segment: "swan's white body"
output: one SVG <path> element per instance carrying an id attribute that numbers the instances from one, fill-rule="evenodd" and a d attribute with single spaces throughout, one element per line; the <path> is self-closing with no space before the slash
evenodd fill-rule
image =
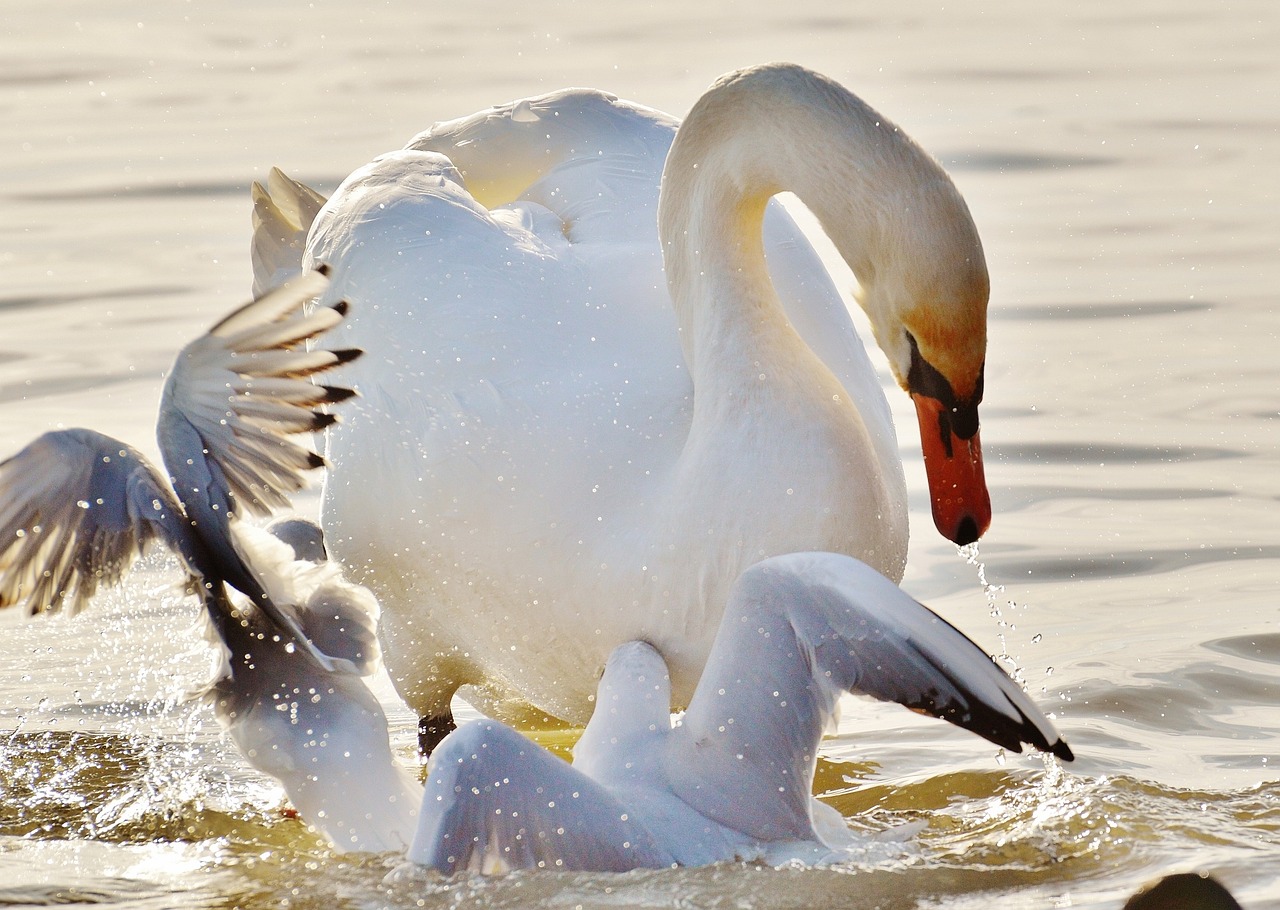
<path id="1" fill-rule="evenodd" d="M 305 261 L 333 266 L 331 295 L 356 304 L 340 338 L 368 353 L 341 376 L 363 396 L 330 433 L 322 518 L 331 550 L 381 600 L 384 658 L 401 695 L 423 717 L 443 716 L 457 687 L 472 683 L 500 714 L 508 697 L 577 723 L 587 719 L 598 669 L 619 642 L 644 638 L 664 653 L 676 703 L 688 702 L 711 647 L 730 586 L 747 566 L 779 552 L 822 550 L 853 554 L 894 580 L 902 577 L 907 541 L 905 486 L 886 400 L 841 300 L 806 240 L 768 197 L 788 187 L 801 192 L 860 276 L 871 321 L 901 381 L 913 369 L 902 325 L 961 378 L 955 387 L 968 396 L 980 373 L 986 291 L 980 245 L 959 195 L 933 160 L 843 89 L 797 67 L 771 67 L 721 80 L 692 112 L 668 158 L 676 124 L 670 117 L 591 91 L 563 91 L 443 124 L 350 175 L 310 225 Z M 963 300 L 926 300 L 913 281 L 939 292 L 960 286 Z M 269 256 L 257 255 L 259 273 L 279 271 Z M 661 244 L 656 225 L 663 180 Z"/>

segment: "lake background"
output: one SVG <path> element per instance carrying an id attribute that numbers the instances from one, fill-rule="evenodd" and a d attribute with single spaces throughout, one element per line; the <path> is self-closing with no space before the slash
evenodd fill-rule
<path id="1" fill-rule="evenodd" d="M 353 168 L 440 120 L 566 85 L 593 86 L 681 116 L 719 73 L 753 63 L 792 59 L 840 80 L 904 127 L 952 171 L 982 231 L 993 283 L 983 438 L 996 518 L 972 565 L 931 529 L 913 417 L 905 395 L 890 389 L 912 496 L 912 548 L 904 586 L 1015 668 L 1076 749 L 1072 766 L 998 753 L 984 741 L 896 709 L 848 700 L 838 735 L 827 740 L 820 789 L 868 833 L 924 824 L 904 846 L 833 871 L 729 867 L 613 876 L 547 874 L 444 880 L 422 873 L 384 881 L 393 857 L 334 857 L 284 811 L 279 789 L 244 766 L 205 710 L 183 697 L 208 677 L 210 654 L 170 564 L 155 558 L 81 618 L 0 616 L 0 905 L 92 904 L 125 907 L 984 907 L 1118 907 L 1137 884 L 1165 871 L 1212 870 L 1250 909 L 1280 907 L 1280 231 L 1280 9 L 1273 2 L 876 4 L 855 2 L 565 3 L 67 3 L 0 5 L 0 455 L 57 426 L 89 425 L 154 453 L 154 414 L 164 373 L 178 348 L 249 294 L 249 184 L 274 165 L 328 193 Z M 392 705 L 397 747 L 411 760 L 414 719 Z"/>

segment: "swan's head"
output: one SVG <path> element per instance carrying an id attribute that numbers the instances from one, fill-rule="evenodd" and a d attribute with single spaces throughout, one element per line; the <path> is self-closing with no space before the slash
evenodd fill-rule
<path id="1" fill-rule="evenodd" d="M 985 482 L 979 434 L 978 406 L 983 395 L 989 281 L 980 239 L 962 197 L 944 174 L 939 181 L 921 180 L 897 208 L 882 214 L 882 237 L 887 253 L 868 277 L 859 276 L 863 284 L 863 303 L 896 378 L 916 406 L 935 525 L 944 536 L 960 545 L 974 542 L 987 530 L 991 517 L 990 498 Z"/>

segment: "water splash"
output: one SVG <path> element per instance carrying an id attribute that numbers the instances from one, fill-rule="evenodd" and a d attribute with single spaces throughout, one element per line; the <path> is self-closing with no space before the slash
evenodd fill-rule
<path id="1" fill-rule="evenodd" d="M 1004 600 L 1004 608 L 1001 604 L 1005 590 L 1004 585 L 992 583 L 987 578 L 985 563 L 980 560 L 979 543 L 976 541 L 969 544 L 957 547 L 957 552 L 968 565 L 976 567 L 976 574 L 991 616 L 996 622 L 998 630 L 999 652 L 995 657 L 997 663 L 1004 667 L 1011 677 L 1023 688 L 1027 688 L 1026 676 L 1017 656 L 1010 654 L 1008 650 L 1008 633 L 1016 630 L 1016 625 L 1004 617 L 1006 607 L 1010 612 L 1018 610 L 1019 605 L 1014 600 Z"/>

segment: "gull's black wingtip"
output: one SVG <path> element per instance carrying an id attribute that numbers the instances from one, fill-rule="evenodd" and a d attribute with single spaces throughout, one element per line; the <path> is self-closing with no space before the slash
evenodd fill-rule
<path id="1" fill-rule="evenodd" d="M 1074 756 L 1073 752 L 1067 743 L 1063 740 L 1059 739 L 1050 747 L 1049 751 L 1058 758 L 1063 761 L 1069 762 L 1074 761 Z"/>

